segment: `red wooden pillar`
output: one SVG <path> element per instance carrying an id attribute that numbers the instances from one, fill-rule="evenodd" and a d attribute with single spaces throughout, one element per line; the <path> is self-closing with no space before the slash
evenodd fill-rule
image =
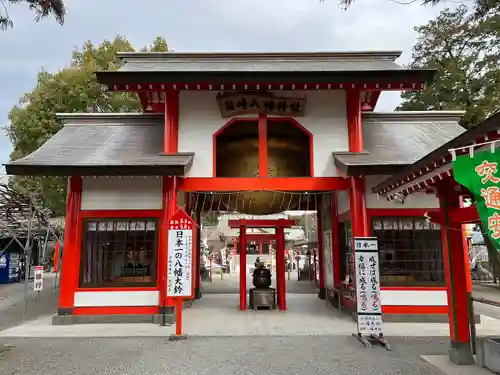
<path id="1" fill-rule="evenodd" d="M 196 259 L 195 260 L 196 274 L 195 282 L 194 295 L 195 299 L 200 299 L 202 295 L 201 292 L 201 209 L 197 207 L 196 212 L 196 227 L 195 229 L 196 233 L 195 237 L 196 241 L 195 246 L 195 255 Z"/>
<path id="2" fill-rule="evenodd" d="M 60 245 L 59 240 L 56 240 L 54 252 L 53 261 L 53 268 L 55 273 L 59 272 L 58 271 L 59 262 L 60 252 Z"/>
<path id="3" fill-rule="evenodd" d="M 277 284 L 279 280 L 279 288 L 278 292 L 279 306 L 280 310 L 284 311 L 287 309 L 286 304 L 286 284 L 285 271 L 284 260 L 285 262 L 284 254 L 285 250 L 284 231 L 284 227 L 279 225 L 276 229 L 276 238 L 277 270 Z"/>
<path id="4" fill-rule="evenodd" d="M 276 276 L 275 274 L 276 282 L 276 292 L 277 304 L 279 308 L 281 302 L 280 298 L 281 292 L 280 293 L 281 281 L 280 274 L 279 249 L 279 231 L 277 226 L 275 229 L 276 237 L 275 235 L 274 248 L 275 260 Z"/>
<path id="5" fill-rule="evenodd" d="M 366 209 L 364 176 L 351 176 L 349 189 L 350 195 L 350 205 L 352 225 L 352 237 L 366 237 L 370 234 Z M 349 138 L 349 150 L 352 152 L 363 152 L 363 143 L 362 120 L 360 95 L 359 91 L 353 90 L 347 91 L 347 101 L 346 105 L 347 119 Z M 354 264 L 352 264 L 353 274 L 354 276 Z M 355 284 L 355 279 L 353 276 L 352 283 Z"/>
<path id="6" fill-rule="evenodd" d="M 461 365 L 467 365 L 474 364 L 474 359 L 472 355 L 470 337 L 468 300 L 472 291 L 471 284 L 468 254 L 464 250 L 462 242 L 461 224 L 452 222 L 449 217 L 449 209 L 460 207 L 458 194 L 450 187 L 442 187 L 439 190 L 440 208 L 445 221 L 441 231 L 448 302 L 448 312 L 450 332 L 450 339 L 451 349 L 449 353 L 451 362 Z"/>
<path id="7" fill-rule="evenodd" d="M 339 245 L 339 227 L 337 207 L 337 196 L 334 191 L 331 196 L 330 208 L 331 222 L 331 232 L 332 250 L 333 272 L 333 277 L 334 285 L 336 286 L 342 283 L 341 266 L 341 261 Z"/>
<path id="8" fill-rule="evenodd" d="M 319 288 L 318 297 L 323 300 L 326 299 L 325 274 L 326 263 L 325 261 L 324 250 L 322 213 L 321 206 L 317 210 L 317 232 L 319 263 Z"/>
<path id="9" fill-rule="evenodd" d="M 240 310 L 243 311 L 247 309 L 246 284 L 246 280 L 247 276 L 246 271 L 246 225 L 240 225 L 240 232 L 239 236 L 240 244 Z"/>
<path id="10" fill-rule="evenodd" d="M 82 229 L 79 216 L 80 212 L 82 195 L 82 178 L 78 176 L 71 176 L 68 180 L 65 226 L 63 248 L 63 254 L 61 263 L 61 275 L 58 311 L 58 315 L 71 315 L 74 307 L 74 295 L 79 282 L 79 276 L 81 249 L 80 242 Z"/>
<path id="11" fill-rule="evenodd" d="M 178 133 L 179 111 L 179 91 L 171 90 L 166 93 L 165 105 L 164 132 L 164 153 L 178 153 Z"/>
<path id="12" fill-rule="evenodd" d="M 160 240 L 159 238 L 160 247 L 158 253 L 158 280 L 160 313 L 173 314 L 175 310 L 175 300 L 167 297 L 166 283 L 167 281 L 167 269 L 168 247 L 168 220 L 175 214 L 177 207 L 176 177 L 163 176 L 163 210 L 160 229 Z"/>
<path id="13" fill-rule="evenodd" d="M 175 308 L 175 301 L 166 295 L 167 262 L 168 254 L 168 221 L 175 213 L 177 209 L 177 185 L 176 178 L 171 176 L 163 176 L 163 211 L 160 237 L 159 242 L 161 246 L 158 252 L 158 268 L 159 300 L 160 313 L 170 314 L 174 314 Z M 169 154 L 178 153 L 178 145 L 179 95 L 178 91 L 172 90 L 166 92 L 165 107 L 164 130 L 164 153 Z"/>
<path id="14" fill-rule="evenodd" d="M 259 243 L 259 250 L 261 257 L 263 254 L 263 243 L 262 239 Z"/>

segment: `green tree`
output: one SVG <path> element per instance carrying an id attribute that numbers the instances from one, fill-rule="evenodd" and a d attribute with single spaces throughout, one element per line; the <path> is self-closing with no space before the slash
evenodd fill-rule
<path id="1" fill-rule="evenodd" d="M 434 82 L 421 91 L 407 91 L 402 94 L 403 103 L 397 109 L 402 110 L 434 110 L 459 109 L 467 111 L 461 123 L 466 128 L 473 126 L 500 109 L 500 54 L 499 50 L 500 34 L 500 26 L 497 15 L 478 16 L 468 12 L 467 7 L 461 6 L 454 10 L 446 9 L 434 20 L 425 25 L 414 27 L 419 34 L 417 42 L 413 48 L 411 61 L 408 67 L 413 69 L 426 68 L 432 68 L 437 69 Z"/>
<path id="2" fill-rule="evenodd" d="M 17 106 L 12 109 L 9 114 L 9 124 L 6 130 L 13 146 L 10 160 L 15 160 L 34 151 L 61 129 L 62 124 L 56 117 L 55 113 L 94 112 L 140 112 L 141 106 L 136 94 L 130 93 L 115 93 L 107 92 L 97 81 L 94 73 L 98 70 L 117 70 L 121 65 L 121 61 L 116 56 L 117 52 L 134 51 L 133 46 L 124 38 L 119 36 L 111 41 L 105 41 L 98 45 L 88 41 L 84 44 L 82 49 L 73 51 L 70 66 L 55 73 L 43 72 L 39 73 L 36 86 L 33 91 L 24 95 Z M 58 177 L 18 177 L 11 179 L 13 185 L 22 191 L 33 191 L 41 193 L 46 204 L 56 215 L 63 215 L 65 211 L 66 179 Z M 147 51 L 168 51 L 168 47 L 164 38 L 157 38 L 151 46 L 147 47 Z"/>
<path id="3" fill-rule="evenodd" d="M 35 14 L 35 19 L 37 22 L 42 19 L 48 17 L 54 17 L 59 24 L 63 24 L 66 13 L 65 5 L 63 0 L 0 0 L 0 29 L 5 30 L 13 26 L 13 22 L 8 11 L 8 6 L 12 4 L 23 4 L 28 6 Z"/>
<path id="4" fill-rule="evenodd" d="M 202 214 L 201 219 L 202 225 L 205 226 L 216 226 L 219 224 L 220 214 L 219 212 L 211 211 L 210 212 Z"/>
<path id="5" fill-rule="evenodd" d="M 478 15 L 484 15 L 489 12 L 494 11 L 498 11 L 500 8 L 500 0 L 474 0 L 474 13 Z M 409 5 L 415 3 L 419 3 L 423 5 L 429 5 L 434 6 L 440 4 L 446 3 L 447 0 L 389 0 L 403 5 Z M 347 10 L 356 0 L 340 0 L 339 2 L 342 8 Z"/>

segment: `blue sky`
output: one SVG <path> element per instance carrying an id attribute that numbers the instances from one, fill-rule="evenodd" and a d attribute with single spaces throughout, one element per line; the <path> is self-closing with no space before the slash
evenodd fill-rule
<path id="1" fill-rule="evenodd" d="M 136 45 L 141 47 L 149 43 L 158 35 L 164 36 L 172 49 L 179 52 L 198 51 L 297 51 L 376 50 L 387 49 L 404 51 L 401 63 L 408 61 L 416 36 L 413 27 L 434 18 L 443 7 L 422 7 L 418 4 L 402 5 L 389 0 L 359 0 L 347 11 L 340 9 L 336 0 L 208 0 L 66 0 L 67 14 L 65 25 L 60 27 L 52 18 L 36 23 L 25 5 L 10 6 L 9 11 L 14 23 L 14 29 L 0 33 L 0 127 L 8 126 L 8 112 L 24 93 L 32 90 L 36 81 L 36 75 L 42 69 L 54 72 L 68 64 L 73 49 L 88 40 L 98 43 L 105 39 L 111 39 L 119 33 Z M 376 110 L 392 110 L 399 102 L 399 93 L 384 93 Z M 0 164 L 6 163 L 12 146 L 2 131 L 0 137 Z M 447 6 L 457 6 L 451 0 Z"/>

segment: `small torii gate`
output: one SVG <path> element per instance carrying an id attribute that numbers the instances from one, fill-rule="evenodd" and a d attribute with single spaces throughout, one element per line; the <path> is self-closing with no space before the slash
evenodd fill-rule
<path id="1" fill-rule="evenodd" d="M 247 309 L 246 282 L 246 258 L 247 228 L 275 228 L 275 234 L 273 236 L 276 242 L 276 280 L 278 305 L 281 311 L 286 310 L 286 290 L 285 267 L 285 236 L 284 229 L 292 227 L 296 222 L 291 219 L 275 219 L 271 220 L 265 219 L 238 219 L 234 220 L 229 220 L 229 228 L 239 228 L 240 268 L 240 310 L 243 311 Z"/>

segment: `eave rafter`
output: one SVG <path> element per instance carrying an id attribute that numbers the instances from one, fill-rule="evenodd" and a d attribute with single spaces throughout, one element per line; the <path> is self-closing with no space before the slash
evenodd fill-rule
<path id="1" fill-rule="evenodd" d="M 182 90 L 207 91 L 254 90 L 333 90 L 344 90 L 377 91 L 386 90 L 391 91 L 414 90 L 422 90 L 426 87 L 424 82 L 416 82 L 370 83 L 351 83 L 347 82 L 343 83 L 313 83 L 297 84 L 290 83 L 276 84 L 216 84 L 202 83 L 198 84 L 176 83 L 169 84 L 161 83 L 136 83 L 122 84 L 104 85 L 107 90 L 117 92 L 148 92 L 151 100 L 159 102 L 164 102 L 165 98 L 165 92 L 171 90 L 178 91 Z"/>
<path id="2" fill-rule="evenodd" d="M 408 195 L 426 188 L 432 188 L 439 182 L 453 177 L 452 162 L 454 157 L 450 152 L 449 154 L 433 161 L 413 172 L 403 177 L 384 187 L 384 183 L 374 187 L 372 191 L 378 195 L 384 197 L 389 201 L 396 199 L 399 197 Z M 455 156 L 460 156 L 468 154 L 470 148 L 480 143 L 496 140 L 500 138 L 500 128 L 497 131 L 477 138 L 474 142 L 459 148 L 455 152 Z"/>

